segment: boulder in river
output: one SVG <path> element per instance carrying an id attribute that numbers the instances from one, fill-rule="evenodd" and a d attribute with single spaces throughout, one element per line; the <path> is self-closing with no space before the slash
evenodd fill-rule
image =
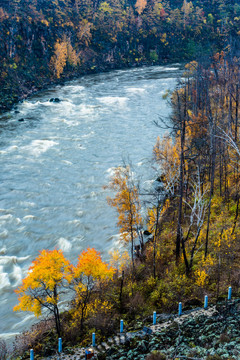
<path id="1" fill-rule="evenodd" d="M 24 118 L 21 118 L 17 120 L 20 122 L 24 122 Z"/>
<path id="2" fill-rule="evenodd" d="M 51 102 L 58 103 L 61 101 L 59 98 L 51 98 L 49 101 Z"/>

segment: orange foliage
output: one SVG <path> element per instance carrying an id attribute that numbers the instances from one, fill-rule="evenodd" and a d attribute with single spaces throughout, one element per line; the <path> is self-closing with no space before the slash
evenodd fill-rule
<path id="1" fill-rule="evenodd" d="M 32 311 L 37 317 L 41 315 L 42 307 L 45 307 L 51 310 L 58 305 L 59 299 L 58 289 L 64 285 L 70 283 L 72 276 L 72 269 L 68 260 L 66 260 L 61 250 L 55 250 L 42 250 L 37 258 L 33 261 L 33 265 L 29 269 L 28 276 L 23 280 L 23 284 L 15 291 L 18 295 L 19 304 L 14 307 L 14 311 L 22 310 L 23 311 Z"/>
<path id="2" fill-rule="evenodd" d="M 114 271 L 115 270 L 106 263 L 102 261 L 100 253 L 98 252 L 93 248 L 88 248 L 88 249 L 84 251 L 80 254 L 78 258 L 78 262 L 77 266 L 73 268 L 74 275 L 74 279 L 79 279 L 83 280 L 83 277 L 91 278 L 92 281 L 100 281 L 105 280 L 109 278 L 112 278 Z"/>
<path id="3" fill-rule="evenodd" d="M 82 252 L 79 256 L 77 265 L 73 269 L 73 280 L 74 288 L 76 292 L 75 307 L 72 312 L 72 320 L 73 324 L 78 323 L 79 319 L 82 327 L 84 319 L 88 314 L 89 312 L 93 313 L 97 302 L 98 306 L 103 305 L 101 300 L 97 299 L 97 295 L 96 290 L 101 288 L 106 281 L 112 279 L 115 269 L 102 261 L 99 251 L 98 253 L 94 248 L 88 248 L 87 250 Z M 103 304 L 104 303 L 106 307 L 109 307 L 108 303 L 104 300 Z M 91 299 L 91 296 L 94 291 L 95 293 L 94 299 Z"/>
<path id="4" fill-rule="evenodd" d="M 136 10 L 139 15 L 141 15 L 141 14 L 145 8 L 147 4 L 147 0 L 137 0 L 135 6 Z"/>

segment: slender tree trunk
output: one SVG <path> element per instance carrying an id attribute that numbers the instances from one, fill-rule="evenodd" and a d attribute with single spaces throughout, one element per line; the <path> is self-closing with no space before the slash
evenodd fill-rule
<path id="1" fill-rule="evenodd" d="M 237 193 L 237 204 L 235 216 L 234 222 L 232 230 L 231 235 L 233 235 L 235 230 L 238 217 L 239 213 L 239 196 Z"/>
<path id="2" fill-rule="evenodd" d="M 58 336 L 59 337 L 61 337 L 61 326 L 60 319 L 59 310 L 57 305 L 54 305 L 54 314 L 56 329 Z M 57 292 L 57 288 L 55 285 L 54 290 L 54 299 L 56 303 L 57 301 L 58 296 Z"/>
<path id="3" fill-rule="evenodd" d="M 160 207 L 159 203 L 157 207 L 156 220 L 156 224 L 154 234 L 154 240 L 153 257 L 153 274 L 155 280 L 156 278 L 156 242 L 158 234 L 159 228 L 159 215 L 160 211 Z"/>
<path id="4" fill-rule="evenodd" d="M 211 203 L 214 191 L 215 168 L 216 152 L 215 126 L 215 124 L 212 115 L 210 100 L 209 95 L 207 90 L 207 102 L 208 110 L 210 125 L 210 144 L 211 164 L 211 174 L 210 197 L 208 210 L 207 227 L 205 242 L 205 258 L 207 257 L 208 251 L 209 230 L 210 225 L 211 207 Z"/>
<path id="5" fill-rule="evenodd" d="M 236 143 L 238 139 L 238 115 L 239 99 L 239 93 L 238 84 L 236 84 L 236 100 L 235 115 L 235 135 L 234 137 Z"/>
<path id="6" fill-rule="evenodd" d="M 122 312 L 122 307 L 123 309 L 122 302 L 122 294 L 123 290 L 124 278 L 124 271 L 122 271 L 122 275 L 121 279 L 120 290 L 119 298 L 120 306 L 120 315 Z"/>
<path id="7" fill-rule="evenodd" d="M 177 229 L 176 246 L 176 263 L 180 262 L 179 261 L 182 238 L 182 218 L 183 196 L 183 191 L 184 169 L 184 147 L 185 143 L 186 111 L 186 86 L 185 88 L 184 109 L 184 113 L 182 118 L 181 113 L 181 107 L 180 103 L 179 94 L 177 94 L 178 102 L 178 113 L 181 126 L 181 145 L 180 166 L 180 175 L 179 194 L 179 198 L 178 217 Z"/>

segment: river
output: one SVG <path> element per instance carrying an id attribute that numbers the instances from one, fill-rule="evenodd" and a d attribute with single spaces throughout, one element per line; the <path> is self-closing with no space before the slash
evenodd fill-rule
<path id="1" fill-rule="evenodd" d="M 8 339 L 23 330 L 29 328 L 35 319 L 32 314 L 12 312 L 12 308 L 18 302 L 14 289 L 21 284 L 32 261 L 43 248 L 48 249 L 61 248 L 68 259 L 75 263 L 82 249 L 93 246 L 107 258 L 109 250 L 121 246 L 116 226 L 117 216 L 113 209 L 108 206 L 106 199 L 108 192 L 102 188 L 108 183 L 114 167 L 121 165 L 123 159 L 131 161 L 138 176 L 142 176 L 144 181 L 150 178 L 151 169 L 150 162 L 153 146 L 158 135 L 162 135 L 164 131 L 153 124 L 162 116 L 167 118 L 171 111 L 170 102 L 162 97 L 166 90 L 173 90 L 181 73 L 179 64 L 167 66 L 146 67 L 85 76 L 61 86 L 56 86 L 33 97 L 18 105 L 16 109 L 0 118 L 0 279 L 0 337 Z M 50 97 L 63 100 L 59 103 L 49 102 Z"/>

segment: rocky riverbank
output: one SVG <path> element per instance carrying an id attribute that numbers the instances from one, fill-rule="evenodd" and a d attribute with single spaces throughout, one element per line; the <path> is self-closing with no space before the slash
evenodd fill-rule
<path id="1" fill-rule="evenodd" d="M 240 360 L 240 301 L 237 300 L 230 303 L 211 307 L 207 311 L 201 308 L 192 310 L 184 313 L 181 317 L 175 316 L 159 315 L 157 325 L 149 325 L 148 328 L 152 333 L 148 335 L 143 330 L 127 332 L 123 335 L 113 337 L 95 348 L 95 352 L 98 360 L 145 360 L 149 354 L 156 352 L 163 354 L 162 358 L 174 360 L 180 359 L 209 360 Z M 60 359 L 71 360 L 84 359 L 84 349 L 78 349 L 69 350 L 70 354 L 61 354 Z M 143 327 L 147 323 L 138 322 L 137 327 Z M 59 355 L 49 358 L 50 360 L 59 359 Z"/>

